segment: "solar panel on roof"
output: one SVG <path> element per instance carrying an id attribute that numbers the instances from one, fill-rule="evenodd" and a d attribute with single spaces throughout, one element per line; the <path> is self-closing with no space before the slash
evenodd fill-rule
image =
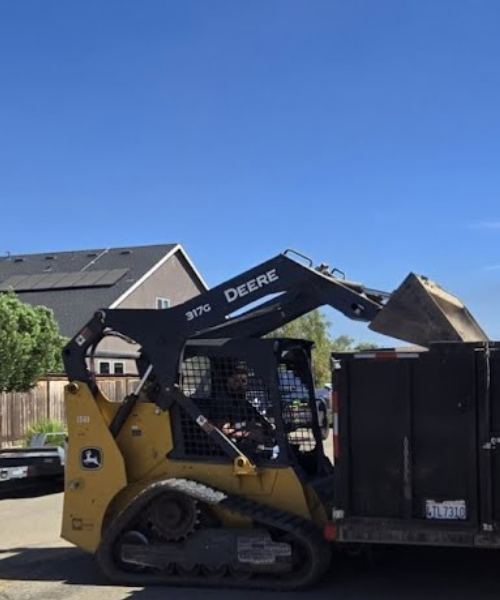
<path id="1" fill-rule="evenodd" d="M 0 291 L 7 291 L 12 288 L 12 289 L 16 289 L 16 286 L 25 279 L 29 277 L 28 275 L 18 275 L 9 277 L 4 281 L 0 282 Z"/>
<path id="2" fill-rule="evenodd" d="M 99 287 L 109 287 L 113 285 L 129 272 L 129 269 L 115 269 L 111 270 L 100 270 L 71 273 L 43 273 L 27 276 L 23 275 L 13 276 L 0 283 L 0 292 L 5 291 L 11 288 L 18 292 L 25 292 L 33 290 L 40 291 L 60 289 L 75 289 Z"/>
<path id="3" fill-rule="evenodd" d="M 51 273 L 46 275 L 42 280 L 33 286 L 32 290 L 48 289 L 52 288 L 68 274 L 64 273 L 56 273 L 51 272 Z"/>
<path id="4" fill-rule="evenodd" d="M 13 286 L 16 291 L 22 289 L 27 291 L 30 290 L 43 279 L 48 275 L 44 273 L 38 274 L 30 275 L 14 286 Z"/>
<path id="5" fill-rule="evenodd" d="M 80 271 L 79 272 L 65 273 L 63 278 L 56 283 L 53 287 L 53 289 L 71 288 L 76 286 L 77 283 L 85 277 L 85 273 Z"/>
<path id="6" fill-rule="evenodd" d="M 99 280 L 98 283 L 99 286 L 105 286 L 114 285 L 118 281 L 126 274 L 129 272 L 129 269 L 123 268 L 121 269 L 114 269 L 106 271 L 102 279 Z"/>
<path id="7" fill-rule="evenodd" d="M 78 287 L 93 287 L 104 275 L 106 271 L 99 270 L 94 271 L 86 271 L 83 278 L 78 283 Z"/>

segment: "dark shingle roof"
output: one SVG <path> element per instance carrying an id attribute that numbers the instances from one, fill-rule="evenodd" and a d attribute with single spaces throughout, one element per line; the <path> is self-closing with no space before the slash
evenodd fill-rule
<path id="1" fill-rule="evenodd" d="M 97 309 L 108 307 L 165 256 L 175 248 L 177 243 L 136 247 L 83 250 L 71 252 L 55 252 L 8 257 L 0 259 L 0 282 L 5 281 L 11 276 L 22 275 L 30 276 L 38 274 L 87 272 L 120 269 L 127 270 L 117 282 L 108 287 L 93 287 L 77 289 L 61 289 L 41 291 L 18 291 L 18 298 L 32 305 L 44 305 L 54 310 L 62 335 L 72 336 L 92 315 Z M 51 267 L 50 271 L 45 270 Z"/>

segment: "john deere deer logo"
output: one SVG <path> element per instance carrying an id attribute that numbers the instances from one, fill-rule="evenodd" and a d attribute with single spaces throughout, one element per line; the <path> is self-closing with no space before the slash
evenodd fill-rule
<path id="1" fill-rule="evenodd" d="M 99 448 L 89 447 L 81 450 L 81 458 L 80 460 L 82 468 L 88 470 L 96 470 L 102 468 L 102 452 Z"/>

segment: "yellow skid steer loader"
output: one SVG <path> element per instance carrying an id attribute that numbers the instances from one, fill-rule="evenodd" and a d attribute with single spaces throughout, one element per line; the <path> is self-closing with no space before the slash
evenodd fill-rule
<path id="1" fill-rule="evenodd" d="M 311 341 L 262 337 L 280 326 L 320 306 L 331 305 L 349 318 L 370 323 L 375 330 L 421 345 L 443 339 L 486 338 L 459 301 L 428 280 L 412 275 L 395 294 L 383 293 L 346 280 L 323 264 L 317 267 L 292 251 L 288 251 L 178 306 L 163 311 L 143 309 L 108 309 L 98 311 L 64 348 L 63 357 L 69 380 L 65 393 L 68 425 L 68 440 L 62 537 L 94 555 L 105 574 L 115 583 L 142 586 L 156 584 L 253 587 L 284 590 L 301 588 L 315 583 L 329 567 L 331 549 L 323 533 L 333 506 L 332 464 L 324 454 L 311 369 Z M 137 366 L 140 380 L 135 391 L 120 402 L 112 403 L 99 391 L 90 365 L 100 340 L 114 333 L 140 344 Z"/>

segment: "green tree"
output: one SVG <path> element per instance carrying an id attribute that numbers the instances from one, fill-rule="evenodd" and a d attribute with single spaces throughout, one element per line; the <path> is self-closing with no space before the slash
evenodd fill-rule
<path id="1" fill-rule="evenodd" d="M 333 352 L 358 352 L 366 350 L 372 350 L 380 347 L 375 343 L 369 342 L 361 342 L 356 344 L 354 339 L 347 335 L 343 334 L 333 339 L 332 340 L 331 348 Z"/>
<path id="2" fill-rule="evenodd" d="M 49 372 L 62 371 L 61 352 L 65 339 L 59 334 L 58 327 L 51 310 L 42 306 L 33 307 L 19 300 L 13 292 L 0 295 L 0 391 L 24 391 L 36 384 L 37 380 Z"/>
<path id="3" fill-rule="evenodd" d="M 377 344 L 369 342 L 362 342 L 360 343 L 359 343 L 354 346 L 354 350 L 357 351 L 373 350 L 379 348 Z"/>
<path id="4" fill-rule="evenodd" d="M 354 339 L 347 335 L 343 334 L 335 338 L 333 338 L 331 347 L 333 352 L 360 352 L 366 350 L 371 350 L 379 348 L 377 344 L 370 342 L 361 342 L 356 344 Z"/>
<path id="5" fill-rule="evenodd" d="M 314 381 L 317 386 L 322 386 L 331 380 L 331 372 L 330 357 L 332 352 L 352 351 L 375 348 L 376 344 L 362 343 L 356 345 L 354 339 L 345 334 L 332 338 L 330 334 L 331 323 L 321 311 L 315 310 L 283 326 L 271 333 L 269 337 L 285 337 L 312 340 L 315 344 L 312 352 Z"/>
<path id="6" fill-rule="evenodd" d="M 352 351 L 354 346 L 354 339 L 348 335 L 342 334 L 332 339 L 331 344 L 331 352 L 343 352 Z"/>
<path id="7" fill-rule="evenodd" d="M 327 318 L 322 312 L 315 310 L 287 324 L 270 334 L 271 337 L 283 337 L 303 339 L 307 339 L 312 341 L 316 344 L 312 352 L 314 381 L 316 385 L 321 386 L 326 382 L 330 381 L 330 354 L 332 341 L 329 332 L 331 324 Z"/>

